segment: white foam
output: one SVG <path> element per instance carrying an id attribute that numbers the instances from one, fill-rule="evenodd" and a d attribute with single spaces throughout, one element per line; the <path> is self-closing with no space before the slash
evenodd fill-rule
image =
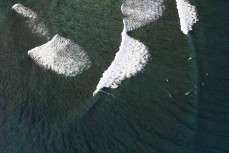
<path id="1" fill-rule="evenodd" d="M 150 55 L 146 46 L 137 40 L 134 39 L 128 36 L 124 25 L 124 29 L 122 33 L 122 40 L 119 51 L 117 52 L 114 60 L 108 68 L 103 74 L 103 75 L 98 84 L 96 89 L 93 94 L 94 95 L 101 89 L 105 87 L 110 88 L 117 88 L 120 83 L 125 79 L 135 75 L 143 69 L 147 63 Z"/>
<path id="2" fill-rule="evenodd" d="M 37 14 L 33 11 L 30 9 L 26 7 L 21 4 L 16 4 L 14 5 L 13 5 L 12 9 L 16 11 L 14 12 L 16 12 L 24 17 L 32 19 L 36 19 L 37 18 Z"/>
<path id="3" fill-rule="evenodd" d="M 13 5 L 12 9 L 19 14 L 26 18 L 27 18 L 27 22 L 29 26 L 34 34 L 37 34 L 43 37 L 47 37 L 45 38 L 49 39 L 48 29 L 47 28 L 43 22 L 39 20 L 37 13 L 36 13 L 32 10 L 26 7 L 21 4 L 16 4 L 14 5 Z"/>
<path id="4" fill-rule="evenodd" d="M 124 16 L 125 16 L 124 20 L 126 27 L 127 31 L 132 31 L 138 28 L 158 19 L 162 15 L 164 8 L 164 0 L 125 0 L 122 6 L 121 5 L 121 10 Z"/>
<path id="5" fill-rule="evenodd" d="M 191 5 L 189 1 L 187 0 L 176 0 L 177 4 L 177 7 L 180 20 L 181 30 L 183 33 L 187 35 L 189 31 L 191 31 L 193 26 L 198 20 L 197 15 L 197 11 L 195 6 Z"/>
<path id="6" fill-rule="evenodd" d="M 67 39 L 58 35 L 55 35 L 52 40 L 41 46 L 35 48 L 27 52 L 32 59 L 34 59 L 36 63 L 47 69 L 50 69 L 58 73 L 58 74 L 62 74 L 66 76 L 75 76 L 81 73 L 85 70 L 89 68 L 91 66 L 91 62 L 86 54 L 82 48 L 78 45 L 73 42 L 69 39 Z"/>

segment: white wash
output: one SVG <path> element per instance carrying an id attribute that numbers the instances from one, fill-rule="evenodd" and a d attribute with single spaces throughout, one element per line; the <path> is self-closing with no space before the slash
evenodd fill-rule
<path id="1" fill-rule="evenodd" d="M 189 1 L 187 0 L 176 0 L 178 12 L 180 20 L 181 30 L 183 33 L 187 35 L 192 29 L 193 25 L 198 21 L 197 15 L 197 11 L 195 6 L 191 5 Z"/>
<path id="2" fill-rule="evenodd" d="M 54 71 L 59 74 L 62 74 L 66 76 L 75 76 L 81 73 L 85 70 L 89 68 L 91 66 L 91 62 L 89 58 L 81 47 L 73 42 L 69 39 L 67 39 L 58 35 L 55 35 L 52 40 L 41 46 L 35 48 L 29 51 L 28 52 L 29 56 L 38 64 L 43 67 L 47 69 L 50 69 Z"/>
<path id="3" fill-rule="evenodd" d="M 27 20 L 28 25 L 34 34 L 37 34 L 48 39 L 49 39 L 48 29 L 47 28 L 44 23 L 39 20 L 37 13 L 36 13 L 30 9 L 26 7 L 21 4 L 17 4 L 13 5 L 12 9 L 19 14 L 28 19 Z"/>
<path id="4" fill-rule="evenodd" d="M 141 27 L 145 25 L 158 19 L 162 15 L 164 8 L 164 0 L 125 0 L 122 6 L 121 5 L 121 10 L 124 16 L 124 21 L 126 28 L 127 31 L 132 31 Z"/>
<path id="5" fill-rule="evenodd" d="M 150 55 L 147 47 L 143 44 L 137 40 L 134 39 L 127 35 L 127 32 L 124 25 L 124 29 L 122 33 L 122 40 L 119 51 L 116 54 L 115 58 L 111 64 L 108 68 L 103 74 L 103 75 L 98 84 L 96 89 L 93 94 L 94 95 L 101 89 L 105 87 L 110 88 L 117 88 L 119 84 L 120 85 L 123 80 L 130 77 L 135 75 L 143 69 L 147 63 Z"/>

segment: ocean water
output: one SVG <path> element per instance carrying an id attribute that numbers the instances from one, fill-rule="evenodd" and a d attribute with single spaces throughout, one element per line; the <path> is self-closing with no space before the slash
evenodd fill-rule
<path id="1" fill-rule="evenodd" d="M 107 93 L 99 92 L 94 98 L 92 95 L 102 74 L 109 66 L 119 48 L 123 28 L 121 8 L 122 1 L 100 0 L 95 1 L 83 0 L 68 0 L 64 1 L 54 0 L 47 1 L 43 0 L 0 0 L 0 153 L 113 153 L 158 153 L 223 153 L 229 152 L 229 96 L 228 92 L 229 86 L 228 58 L 229 42 L 228 38 L 229 32 L 227 26 L 229 22 L 229 0 L 194 0 L 190 1 L 197 7 L 199 22 L 194 26 L 194 30 L 187 36 L 181 32 L 178 14 L 175 1 L 169 0 L 165 2 L 165 13 L 160 19 L 137 30 L 127 34 L 148 46 L 151 56 L 150 61 L 143 71 L 134 77 L 123 81 L 118 89 L 104 89 Z M 40 67 L 27 55 L 27 51 L 35 47 L 44 44 L 47 40 L 33 33 L 27 24 L 25 19 L 10 9 L 16 3 L 21 3 L 35 11 L 47 26 L 52 37 L 57 33 L 74 41 L 85 49 L 92 62 L 92 67 L 77 77 L 65 77 Z M 188 60 L 191 56 L 193 60 Z"/>

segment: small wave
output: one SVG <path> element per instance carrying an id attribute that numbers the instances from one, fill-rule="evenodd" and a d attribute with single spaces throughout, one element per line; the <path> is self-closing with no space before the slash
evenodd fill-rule
<path id="1" fill-rule="evenodd" d="M 48 30 L 44 23 L 39 19 L 37 13 L 36 13 L 30 9 L 26 7 L 21 4 L 17 4 L 13 5 L 12 9 L 19 14 L 28 19 L 27 20 L 28 25 L 34 34 L 37 34 L 43 37 L 47 37 L 45 38 L 49 39 L 49 35 Z"/>
<path id="2" fill-rule="evenodd" d="M 28 51 L 29 57 L 30 55 L 32 59 L 34 59 L 36 63 L 47 69 L 50 69 L 58 73 L 58 74 L 62 74 L 66 76 L 75 76 L 81 73 L 85 70 L 89 68 L 91 66 L 91 62 L 89 58 L 81 47 L 73 42 L 69 39 L 67 39 L 58 35 L 55 35 L 52 40 L 41 46 L 40 46 Z"/>
<path id="3" fill-rule="evenodd" d="M 119 51 L 117 52 L 114 60 L 108 68 L 103 74 L 103 75 L 98 84 L 96 89 L 93 94 L 94 95 L 101 89 L 105 87 L 110 88 L 117 88 L 119 84 L 120 85 L 123 80 L 130 77 L 135 75 L 143 69 L 147 63 L 150 55 L 147 47 L 139 41 L 134 39 L 127 35 L 126 25 L 125 27 L 124 25 L 124 29 L 122 33 L 122 40 Z"/>
<path id="4" fill-rule="evenodd" d="M 197 12 L 196 7 L 190 4 L 188 0 L 176 0 L 177 4 L 177 7 L 180 20 L 181 30 L 183 33 L 187 35 L 189 31 L 191 31 L 193 26 L 197 21 L 198 23 Z"/>
<path id="5" fill-rule="evenodd" d="M 163 6 L 164 0 L 140 0 L 142 1 L 136 0 L 126 0 L 121 7 L 121 10 L 124 16 L 125 16 L 124 21 L 126 26 L 126 30 L 128 31 L 132 31 L 137 29 L 149 23 L 158 19 L 162 15 L 164 8 L 164 4 Z"/>

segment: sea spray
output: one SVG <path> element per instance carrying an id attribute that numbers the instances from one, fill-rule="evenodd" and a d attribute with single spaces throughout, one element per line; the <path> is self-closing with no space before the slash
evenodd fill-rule
<path id="1" fill-rule="evenodd" d="M 37 14 L 37 13 L 30 9 L 26 7 L 21 4 L 16 4 L 14 5 L 13 5 L 12 9 L 19 14 L 26 18 L 27 20 L 28 25 L 32 31 L 32 33 L 36 34 L 42 37 L 44 37 L 48 39 L 50 38 L 49 35 L 48 30 L 44 23 L 40 20 Z"/>
<path id="2" fill-rule="evenodd" d="M 35 48 L 29 51 L 28 52 L 29 56 L 38 64 L 43 67 L 47 69 L 50 69 L 54 71 L 59 74 L 62 74 L 66 76 L 75 76 L 81 73 L 85 70 L 86 70 L 91 66 L 91 62 L 89 58 L 81 47 L 70 40 L 58 35 L 55 35 L 52 40 L 41 46 Z"/>
<path id="3" fill-rule="evenodd" d="M 193 25 L 197 22 L 198 22 L 197 13 L 196 7 L 190 4 L 191 3 L 187 0 L 176 0 L 178 12 L 180 20 L 181 30 L 183 33 L 187 35 L 192 29 Z"/>
<path id="4" fill-rule="evenodd" d="M 122 40 L 119 51 L 116 54 L 115 58 L 111 64 L 108 68 L 103 74 L 103 75 L 98 84 L 96 89 L 93 94 L 94 95 L 101 89 L 105 87 L 110 88 L 117 88 L 121 83 L 125 79 L 135 75 L 143 69 L 146 65 L 150 56 L 149 52 L 147 47 L 139 41 L 134 39 L 127 35 L 126 25 L 125 27 L 124 25 L 124 29 L 121 35 L 122 35 Z"/>
<path id="5" fill-rule="evenodd" d="M 123 3 L 122 7 L 121 5 L 121 10 L 124 16 L 124 22 L 126 26 L 126 30 L 128 31 L 132 31 L 137 29 L 145 25 L 158 19 L 162 15 L 164 8 L 164 0 L 125 0 Z"/>

